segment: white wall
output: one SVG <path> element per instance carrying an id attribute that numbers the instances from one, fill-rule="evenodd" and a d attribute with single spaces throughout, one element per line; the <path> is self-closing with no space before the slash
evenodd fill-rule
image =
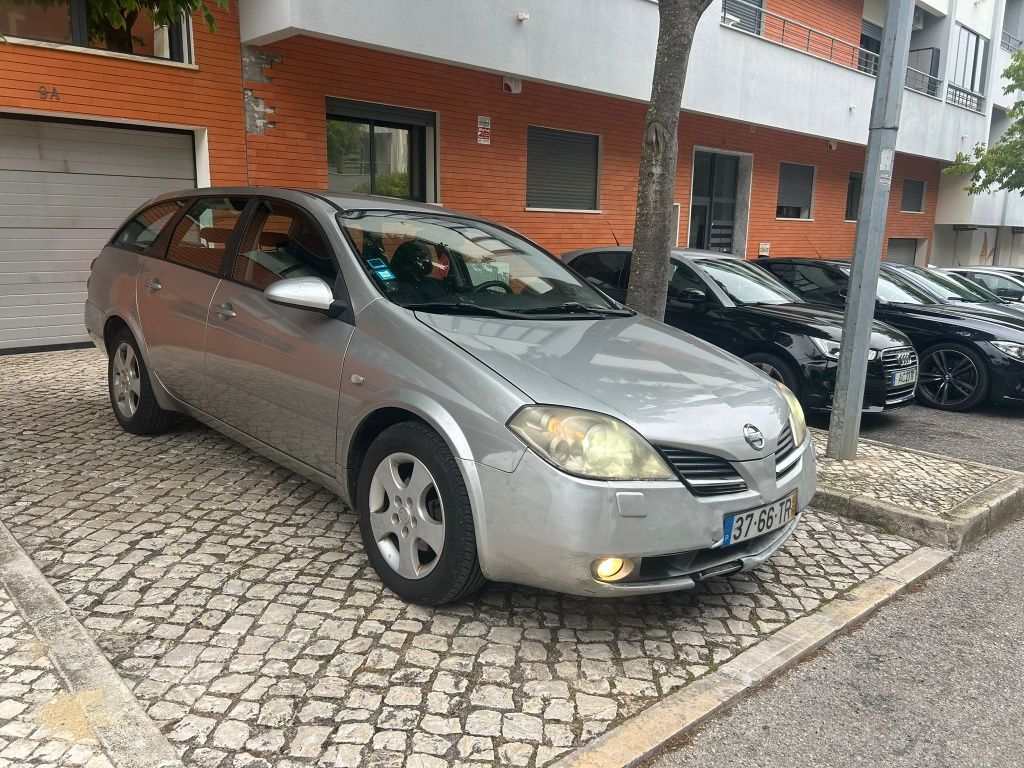
<path id="1" fill-rule="evenodd" d="M 452 62 L 464 66 L 641 101 L 649 98 L 658 25 L 657 6 L 649 0 L 493 0 L 439 0 L 430 3 L 391 0 L 239 0 L 242 42 L 258 44 L 303 34 Z M 865 75 L 720 25 L 721 0 L 709 7 L 698 27 L 682 107 L 687 110 L 865 145 L 874 80 Z M 987 126 L 984 117 L 907 90 L 898 147 L 903 152 L 946 160 L 987 137 Z M 515 20 L 521 12 L 531 16 L 525 23 Z"/>
<path id="2" fill-rule="evenodd" d="M 955 19 L 960 23 L 985 37 L 990 37 L 994 22 L 998 0 L 957 0 Z"/>

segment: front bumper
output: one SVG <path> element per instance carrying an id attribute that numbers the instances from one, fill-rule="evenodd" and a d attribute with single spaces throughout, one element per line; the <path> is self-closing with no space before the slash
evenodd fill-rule
<path id="1" fill-rule="evenodd" d="M 983 351 L 987 354 L 990 374 L 990 389 L 989 398 L 991 403 L 1014 402 L 1024 401 L 1024 363 L 1013 358 L 994 347 L 986 344 Z"/>
<path id="2" fill-rule="evenodd" d="M 877 413 L 886 412 L 909 406 L 915 401 L 915 386 L 893 387 L 890 383 L 890 376 L 880 359 L 868 363 L 862 412 L 867 413 Z M 815 363 L 809 375 L 811 386 L 807 398 L 807 410 L 819 412 L 831 410 L 836 381 L 838 363 L 833 360 L 826 363 Z"/>
<path id="3" fill-rule="evenodd" d="M 584 596 L 620 596 L 689 589 L 702 579 L 752 569 L 772 555 L 795 530 L 801 512 L 814 496 L 816 472 L 813 446 L 808 436 L 800 450 L 801 458 L 785 475 L 776 479 L 774 455 L 758 461 L 736 463 L 750 490 L 714 497 L 694 497 L 681 482 L 617 483 L 582 480 L 559 471 L 528 450 L 514 472 L 508 473 L 479 464 L 475 465 L 483 508 L 476 510 L 482 569 L 488 578 Z M 781 500 L 794 490 L 798 491 L 798 517 L 781 529 L 731 547 L 721 548 L 725 516 Z M 602 583 L 591 574 L 593 560 L 606 556 L 627 557 L 641 561 L 630 580 Z"/>

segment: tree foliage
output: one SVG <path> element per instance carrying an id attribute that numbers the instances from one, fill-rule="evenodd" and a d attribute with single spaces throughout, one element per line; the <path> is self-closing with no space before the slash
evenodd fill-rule
<path id="1" fill-rule="evenodd" d="M 108 50 L 133 54 L 137 39 L 131 33 L 140 16 L 144 15 L 151 19 L 156 26 L 167 26 L 176 23 L 185 15 L 189 16 L 198 11 L 210 32 L 216 31 L 217 25 L 211 6 L 228 9 L 228 0 L 86 0 L 86 21 L 91 43 Z M 33 0 L 33 4 L 45 7 L 58 5 L 67 6 L 67 0 Z M 10 0 L 0 0 L 1 9 Z"/>
<path id="2" fill-rule="evenodd" d="M 689 57 L 697 24 L 712 0 L 659 0 L 659 32 L 650 103 L 645 124 L 638 182 L 637 207 L 627 304 L 638 311 L 659 320 L 664 319 L 669 279 L 670 254 L 676 229 L 672 214 L 675 195 L 678 152 L 678 125 Z"/>
<path id="3" fill-rule="evenodd" d="M 1014 53 L 1009 66 L 1002 75 L 1010 82 L 1004 90 L 1006 95 L 1015 96 L 1015 103 L 1006 113 L 1012 122 L 1000 138 L 990 146 L 979 142 L 970 153 L 958 153 L 952 164 L 943 171 L 948 175 L 969 177 L 965 190 L 971 195 L 978 195 L 997 189 L 1024 191 L 1024 48 Z"/>

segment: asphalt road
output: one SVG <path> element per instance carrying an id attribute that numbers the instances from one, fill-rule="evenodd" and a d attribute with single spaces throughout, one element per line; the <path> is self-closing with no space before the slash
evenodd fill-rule
<path id="1" fill-rule="evenodd" d="M 1024 405 L 986 406 L 967 413 L 944 412 L 915 405 L 888 414 L 876 415 L 865 414 L 862 420 L 862 436 L 870 439 L 1020 471 L 1024 471 Z M 815 415 L 808 418 L 811 425 L 828 429 L 828 417 Z M 1020 762 L 1024 766 L 1024 754 Z"/>
<path id="2" fill-rule="evenodd" d="M 774 685 L 755 693 L 727 714 L 698 730 L 681 748 L 654 762 L 657 768 L 782 768 L 831 767 L 995 768 L 1024 766 L 1024 609 L 1020 592 L 1024 545 L 1024 521 L 1019 520 L 961 556 L 922 587 L 887 606 L 853 633 L 832 641 L 817 656 L 782 676 Z"/>

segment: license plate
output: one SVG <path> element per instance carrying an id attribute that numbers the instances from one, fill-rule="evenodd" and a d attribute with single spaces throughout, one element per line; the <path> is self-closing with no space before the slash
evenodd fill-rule
<path id="1" fill-rule="evenodd" d="M 918 376 L 918 369 L 914 367 L 894 371 L 890 373 L 890 386 L 898 386 L 916 383 Z"/>
<path id="2" fill-rule="evenodd" d="M 783 527 L 794 518 L 797 508 L 797 493 L 795 489 L 788 497 L 776 502 L 760 508 L 727 516 L 724 523 L 723 547 L 730 546 Z"/>

